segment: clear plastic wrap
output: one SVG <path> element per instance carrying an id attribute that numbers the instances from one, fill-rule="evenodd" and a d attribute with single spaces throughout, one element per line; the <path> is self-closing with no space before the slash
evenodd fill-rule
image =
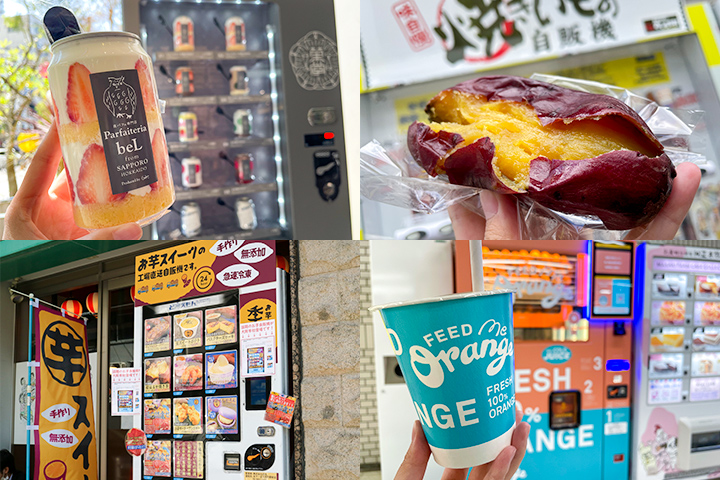
<path id="1" fill-rule="evenodd" d="M 424 213 L 435 213 L 447 210 L 451 205 L 460 204 L 484 217 L 479 195 L 479 188 L 450 184 L 446 176 L 431 177 L 412 157 L 405 143 L 386 148 L 375 140 L 361 148 L 361 194 L 368 199 Z M 703 112 L 695 110 L 673 110 L 621 88 L 596 82 L 541 74 L 535 74 L 530 78 L 585 92 L 605 94 L 619 99 L 638 113 L 665 148 L 665 152 L 675 165 L 688 161 L 703 167 L 707 162 L 703 155 L 689 151 L 689 139 Z M 521 195 L 513 195 L 517 207 L 520 239 L 592 239 L 617 240 L 625 238 L 629 232 L 608 230 L 596 216 L 571 215 L 551 210 Z M 638 236 L 642 232 L 634 229 L 633 236 Z"/>

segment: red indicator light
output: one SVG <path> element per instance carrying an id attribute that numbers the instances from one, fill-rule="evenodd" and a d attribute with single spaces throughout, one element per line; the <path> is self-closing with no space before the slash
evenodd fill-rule
<path id="1" fill-rule="evenodd" d="M 334 133 L 330 132 L 326 132 L 325 134 L 324 132 L 324 138 L 325 140 L 329 140 L 334 139 Z"/>

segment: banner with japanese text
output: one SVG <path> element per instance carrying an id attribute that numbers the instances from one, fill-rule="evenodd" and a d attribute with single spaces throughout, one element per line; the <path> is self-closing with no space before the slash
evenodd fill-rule
<path id="1" fill-rule="evenodd" d="M 87 343 L 86 327 L 83 320 L 62 316 L 60 312 L 40 305 L 35 310 L 34 317 L 36 360 L 39 364 L 39 380 L 36 384 L 36 396 L 35 415 L 38 425 L 35 435 L 35 478 L 45 480 L 97 480 L 97 464 L 95 418 L 93 407 L 90 367 Z"/>
<path id="2" fill-rule="evenodd" d="M 364 90 L 368 90 L 455 76 L 519 63 L 532 62 L 553 57 L 594 51 L 687 32 L 688 26 L 683 9 L 683 3 L 676 0 L 507 0 L 500 1 L 479 0 L 362 0 L 361 5 L 361 40 L 365 70 Z"/>
<path id="3" fill-rule="evenodd" d="M 197 241 L 182 244 L 136 257 L 135 268 L 135 306 L 150 305 L 174 301 L 185 298 L 276 281 L 275 241 L 265 241 L 221 240 L 223 241 Z"/>

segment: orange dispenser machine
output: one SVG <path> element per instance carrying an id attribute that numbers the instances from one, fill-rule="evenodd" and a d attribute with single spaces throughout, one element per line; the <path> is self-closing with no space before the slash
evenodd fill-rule
<path id="1" fill-rule="evenodd" d="M 515 366 L 516 398 L 524 417 L 532 426 L 526 456 L 514 478 L 533 480 L 567 478 L 590 480 L 628 479 L 629 467 L 631 379 L 630 368 L 632 341 L 632 296 L 628 288 L 632 287 L 633 244 L 602 245 L 584 241 L 522 242 L 488 242 L 483 242 L 483 266 L 485 289 L 514 288 Z M 459 292 L 471 290 L 469 243 L 458 241 L 456 245 L 456 287 Z"/>

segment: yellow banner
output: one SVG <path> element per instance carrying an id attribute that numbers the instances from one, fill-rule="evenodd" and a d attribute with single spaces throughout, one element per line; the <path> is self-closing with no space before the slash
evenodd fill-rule
<path id="1" fill-rule="evenodd" d="M 35 314 L 36 342 L 36 360 L 40 363 L 36 410 L 39 428 L 35 440 L 35 462 L 36 478 L 44 480 L 97 480 L 97 461 L 94 416 L 86 333 L 86 328 L 82 320 L 66 318 L 45 307 L 38 307 Z"/>
<path id="2" fill-rule="evenodd" d="M 557 71 L 552 74 L 566 77 L 596 81 L 628 89 L 634 89 L 670 81 L 670 76 L 662 52 L 658 51 L 650 55 L 622 58 L 610 61 Z"/>

